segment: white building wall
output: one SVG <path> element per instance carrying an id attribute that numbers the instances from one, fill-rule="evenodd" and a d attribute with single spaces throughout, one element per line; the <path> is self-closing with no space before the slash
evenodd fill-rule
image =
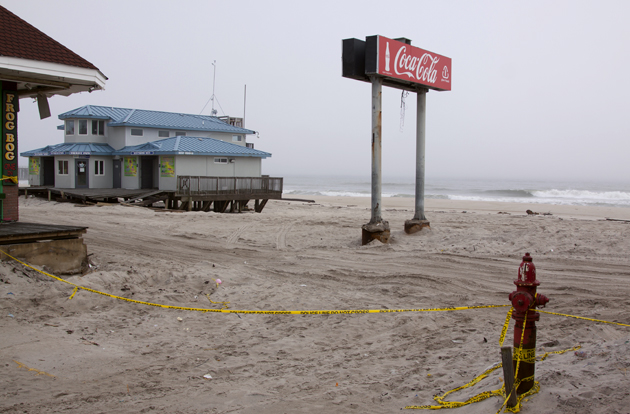
<path id="1" fill-rule="evenodd" d="M 194 131 L 182 130 L 159 128 L 138 128 L 143 130 L 143 137 L 146 138 L 144 142 L 148 142 L 155 141 L 168 138 L 168 137 L 159 137 L 159 131 L 169 131 L 169 137 L 175 137 L 177 132 L 184 132 L 186 136 L 203 137 L 210 137 L 211 132 L 203 131 Z M 131 136 L 130 133 L 131 127 L 128 127 L 127 130 L 129 139 L 133 139 L 142 138 L 137 136 Z M 127 144 L 130 145 L 139 145 L 137 144 Z"/>
<path id="2" fill-rule="evenodd" d="M 55 159 L 55 187 L 60 188 L 74 188 L 75 180 L 75 165 L 74 156 L 68 155 L 58 155 L 54 157 Z M 68 174 L 59 174 L 59 161 L 68 161 Z"/>
<path id="3" fill-rule="evenodd" d="M 65 119 L 64 122 L 64 142 L 69 143 L 109 143 L 108 135 L 108 131 L 107 120 L 105 120 L 105 126 L 104 135 L 92 135 L 92 129 L 91 120 L 87 120 L 88 127 L 87 130 L 87 134 L 79 134 L 79 119 L 73 119 L 75 126 L 73 135 L 67 135 L 65 128 Z"/>
<path id="4" fill-rule="evenodd" d="M 159 131 L 169 131 L 169 137 L 173 137 L 176 136 L 176 132 L 184 132 L 186 136 L 199 137 L 208 137 L 218 139 L 226 142 L 230 142 L 238 145 L 245 146 L 246 139 L 246 135 L 242 135 L 244 141 L 238 142 L 233 142 L 233 135 L 237 134 L 202 131 L 181 130 L 160 128 L 118 127 L 112 127 L 112 129 L 124 130 L 124 138 L 125 144 L 122 146 L 131 146 L 138 145 L 163 139 L 167 137 L 159 137 Z M 143 129 L 143 136 L 137 136 L 131 135 L 131 129 Z"/>
<path id="5" fill-rule="evenodd" d="M 115 150 L 119 150 L 125 147 L 125 127 L 112 127 L 108 129 L 109 134 L 107 143 Z"/>
<path id="6" fill-rule="evenodd" d="M 138 145 L 166 138 L 167 137 L 159 137 L 159 131 L 169 131 L 169 137 L 175 137 L 177 132 L 184 132 L 186 136 L 203 137 L 209 137 L 242 146 L 246 146 L 247 135 L 221 132 L 196 131 L 160 128 L 134 127 L 116 126 L 112 127 L 108 126 L 106 120 L 104 135 L 92 135 L 91 120 L 87 120 L 88 124 L 88 133 L 84 135 L 79 134 L 79 119 L 71 119 L 75 122 L 74 135 L 67 135 L 64 128 L 64 143 L 105 143 L 110 145 L 116 150 L 120 149 L 126 146 Z M 131 128 L 143 130 L 143 136 L 131 136 Z M 234 141 L 234 135 L 242 135 L 242 141 Z"/>
<path id="7" fill-rule="evenodd" d="M 236 167 L 236 176 L 257 177 L 261 177 L 261 158 L 247 157 L 236 158 L 235 169 Z"/>
<path id="8" fill-rule="evenodd" d="M 33 175 L 29 174 L 28 179 L 29 186 L 40 186 L 43 181 L 42 176 L 43 172 L 39 173 L 41 174 Z"/>
<path id="9" fill-rule="evenodd" d="M 89 160 L 89 188 L 113 188 L 113 168 L 112 157 L 98 157 L 92 156 Z M 95 163 L 99 161 L 103 161 L 104 171 L 104 175 L 96 175 L 96 167 Z"/>
<path id="10" fill-rule="evenodd" d="M 175 166 L 176 176 L 181 175 L 187 175 L 206 176 L 206 165 L 205 156 L 183 155 L 176 155 L 175 162 Z"/>
<path id="11" fill-rule="evenodd" d="M 225 157 L 206 157 L 206 176 L 231 177 L 261 177 L 261 158 L 253 157 L 226 157 L 230 159 L 235 161 L 227 164 L 223 164 L 215 163 L 215 158 L 227 158 Z"/>
<path id="12" fill-rule="evenodd" d="M 176 176 L 182 175 L 201 176 L 234 177 L 261 177 L 261 158 L 253 157 L 219 157 L 209 156 L 177 155 L 175 158 L 175 166 Z M 215 163 L 215 158 L 224 158 L 233 159 L 235 162 L 225 164 L 219 163 Z M 166 182 L 160 184 L 160 189 L 166 189 Z"/>
<path id="13" fill-rule="evenodd" d="M 147 128 L 125 127 L 119 127 L 124 128 L 125 132 L 125 146 L 133 146 L 143 144 L 152 141 L 156 140 L 156 138 L 149 135 L 146 130 L 148 130 Z M 131 135 L 131 129 L 143 129 L 143 136 L 135 136 Z M 157 131 L 156 134 L 157 136 Z"/>
<path id="14" fill-rule="evenodd" d="M 212 138 L 242 146 L 246 146 L 247 136 L 248 135 L 242 134 L 229 133 L 217 132 L 210 132 L 208 136 Z M 235 135 L 241 135 L 242 137 L 242 141 L 234 141 L 233 136 Z"/>
<path id="15" fill-rule="evenodd" d="M 215 162 L 215 158 L 226 158 L 231 159 L 228 157 L 217 157 L 207 156 L 206 159 L 206 176 L 227 177 L 232 177 L 236 176 L 235 173 L 236 160 L 234 157 L 234 163 L 221 164 Z"/>

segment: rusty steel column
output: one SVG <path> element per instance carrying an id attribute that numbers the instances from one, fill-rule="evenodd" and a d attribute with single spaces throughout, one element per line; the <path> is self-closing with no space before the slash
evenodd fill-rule
<path id="1" fill-rule="evenodd" d="M 376 223 L 381 221 L 381 202 L 382 180 L 381 176 L 382 130 L 382 78 L 378 77 L 372 77 L 372 146 L 371 199 L 371 218 L 370 223 Z"/>
<path id="2" fill-rule="evenodd" d="M 370 77 L 372 84 L 372 161 L 371 194 L 371 217 L 370 222 L 362 226 L 362 244 L 364 245 L 376 239 L 384 243 L 388 243 L 390 235 L 389 225 L 387 221 L 383 221 L 381 215 L 382 208 L 381 199 L 381 155 L 382 133 L 382 78 L 377 76 Z"/>
<path id="3" fill-rule="evenodd" d="M 413 219 L 405 221 L 404 228 L 405 232 L 409 234 L 415 233 L 421 230 L 425 227 L 430 227 L 430 222 L 426 219 L 424 209 L 424 194 L 425 172 L 425 136 L 426 114 L 426 95 L 429 89 L 423 88 L 417 88 L 417 115 L 416 138 L 416 161 L 415 196 L 415 214 Z"/>

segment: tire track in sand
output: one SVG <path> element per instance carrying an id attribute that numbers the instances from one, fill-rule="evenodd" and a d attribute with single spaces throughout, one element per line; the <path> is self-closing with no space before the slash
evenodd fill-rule
<path id="1" fill-rule="evenodd" d="M 247 229 L 252 226 L 249 224 L 245 224 L 247 225 L 242 226 L 239 228 L 233 233 L 228 237 L 227 242 L 229 244 L 237 244 L 240 237 L 246 229 L 247 231 Z"/>
<path id="2" fill-rule="evenodd" d="M 291 229 L 293 227 L 293 223 L 289 223 L 282 226 L 276 236 L 276 249 L 281 250 L 283 250 L 287 248 L 286 239 L 287 234 Z"/>

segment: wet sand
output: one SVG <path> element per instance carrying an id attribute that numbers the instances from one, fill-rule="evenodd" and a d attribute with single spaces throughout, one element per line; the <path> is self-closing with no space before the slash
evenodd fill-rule
<path id="1" fill-rule="evenodd" d="M 22 221 L 89 226 L 85 239 L 93 266 L 91 274 L 66 278 L 73 283 L 141 301 L 187 307 L 222 308 L 213 302 L 229 302 L 229 309 L 250 310 L 397 309 L 506 304 L 523 254 L 530 251 L 538 270 L 539 292 L 551 298 L 546 310 L 630 324 L 630 223 L 604 219 L 630 220 L 630 209 L 427 200 L 426 212 L 432 228 L 410 236 L 403 232 L 404 221 L 413 217 L 413 199 L 383 198 L 383 217 L 392 228 L 392 243 L 360 246 L 361 226 L 370 219 L 369 198 L 315 197 L 315 203 L 270 201 L 262 214 L 173 213 L 121 206 L 83 207 L 31 198 L 20 203 Z M 498 340 L 507 308 L 444 312 L 319 315 L 274 315 L 199 313 L 134 304 L 82 291 L 71 300 L 72 287 L 44 277 L 11 261 L 0 265 L 0 412 L 61 412 L 284 413 L 399 412 L 404 406 L 433 404 L 433 396 L 464 384 L 500 359 Z M 538 326 L 538 354 L 582 345 L 581 352 L 552 355 L 535 368 L 541 391 L 524 404 L 523 413 L 630 413 L 630 328 L 542 314 Z M 500 369 L 475 386 L 448 397 L 452 401 L 462 401 L 479 392 L 501 387 Z M 451 411 L 460 413 L 495 413 L 503 402 L 496 397 Z M 550 215 L 526 215 L 526 209 Z M 213 279 L 223 280 L 217 289 Z"/>

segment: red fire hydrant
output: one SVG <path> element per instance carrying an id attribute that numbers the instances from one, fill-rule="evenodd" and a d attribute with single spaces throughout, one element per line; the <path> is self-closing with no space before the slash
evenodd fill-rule
<path id="1" fill-rule="evenodd" d="M 534 384 L 536 336 L 536 326 L 535 322 L 539 320 L 540 314 L 535 311 L 535 307 L 544 307 L 549 300 L 546 296 L 537 294 L 537 287 L 540 283 L 536 278 L 536 268 L 529 253 L 526 253 L 519 267 L 517 280 L 513 282 L 518 288 L 508 296 L 512 303 L 513 309 L 512 317 L 515 321 L 514 336 L 514 353 L 513 364 L 516 375 L 515 382 L 530 377 L 528 381 L 522 381 L 517 388 L 517 394 L 522 394 L 530 390 Z M 517 359 L 521 360 L 516 374 Z M 521 351 L 519 356 L 519 347 Z"/>

